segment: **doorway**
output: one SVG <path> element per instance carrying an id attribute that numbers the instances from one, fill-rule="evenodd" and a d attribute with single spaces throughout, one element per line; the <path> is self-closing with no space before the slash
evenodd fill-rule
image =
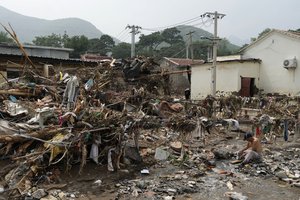
<path id="1" fill-rule="evenodd" d="M 252 97 L 254 96 L 255 84 L 255 78 L 245 77 L 241 77 L 241 88 L 240 95 L 244 97 Z"/>

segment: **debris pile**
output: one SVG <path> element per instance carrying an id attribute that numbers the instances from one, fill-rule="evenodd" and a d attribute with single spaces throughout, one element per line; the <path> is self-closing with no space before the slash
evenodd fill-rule
<path id="1" fill-rule="evenodd" d="M 48 195 L 55 197 L 70 194 L 62 193 L 50 194 L 47 185 L 57 183 L 61 172 L 53 166 L 63 165 L 68 172 L 75 164 L 81 165 L 78 172 L 80 175 L 89 160 L 99 165 L 107 165 L 107 171 L 117 171 L 124 166 L 129 168 L 131 164 L 144 162 L 149 165 L 166 161 L 175 166 L 184 167 L 188 172 L 172 174 L 151 182 L 141 180 L 123 181 L 117 186 L 119 195 L 130 194 L 136 197 L 145 190 L 154 192 L 162 198 L 169 198 L 187 193 L 196 193 L 201 189 L 203 182 L 197 178 L 207 175 L 221 160 L 232 159 L 235 153 L 215 148 L 218 143 L 233 138 L 232 132 L 242 133 L 246 131 L 240 127 L 240 122 L 247 122 L 252 130 L 267 144 L 275 143 L 277 138 L 284 134 L 284 139 L 288 142 L 290 134 L 295 138 L 299 133 L 297 117 L 299 112 L 298 99 L 280 97 L 244 98 L 232 95 L 218 98 L 209 96 L 202 101 L 194 102 L 168 95 L 170 84 L 165 77 L 168 76 L 153 59 L 140 57 L 133 60 L 117 60 L 102 62 L 95 68 L 81 68 L 76 71 L 57 71 L 49 78 L 39 75 L 30 69 L 24 69 L 24 75 L 13 82 L 9 80 L 0 88 L 2 103 L 0 109 L 1 113 L 0 128 L 0 158 L 8 164 L 0 170 L 1 181 L 0 190 L 9 194 L 11 198 L 31 197 L 39 199 Z M 295 185 L 299 184 L 299 157 L 296 152 L 300 150 L 296 148 L 292 151 L 296 154 L 285 157 L 268 154 L 265 163 L 254 166 L 256 175 L 280 175 L 280 179 Z M 294 161 L 286 165 L 282 164 L 286 159 Z M 146 168 L 142 174 L 150 174 Z M 231 197 L 238 194 L 226 193 Z M 276 165 L 278 157 L 281 164 Z M 225 178 L 224 185 L 230 180 Z M 225 172 L 230 177 L 232 172 Z M 214 147 L 208 151 L 207 147 Z M 251 173 L 249 169 L 246 173 Z"/>

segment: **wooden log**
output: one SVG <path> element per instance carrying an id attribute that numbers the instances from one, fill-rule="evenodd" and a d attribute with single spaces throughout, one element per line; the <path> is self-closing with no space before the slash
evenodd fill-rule
<path id="1" fill-rule="evenodd" d="M 58 128 L 53 130 L 53 128 L 49 128 L 47 129 L 43 129 L 42 131 L 27 133 L 25 138 L 24 135 L 13 134 L 11 135 L 0 135 L 0 143 L 5 143 L 10 142 L 14 143 L 19 142 L 23 142 L 31 139 L 29 138 L 32 137 L 42 139 L 44 139 L 50 136 L 58 133 L 64 130 L 66 128 Z"/>
<path id="2" fill-rule="evenodd" d="M 34 94 L 27 92 L 21 91 L 17 89 L 12 89 L 8 90 L 0 90 L 0 94 L 6 94 L 20 96 L 35 96 Z"/>

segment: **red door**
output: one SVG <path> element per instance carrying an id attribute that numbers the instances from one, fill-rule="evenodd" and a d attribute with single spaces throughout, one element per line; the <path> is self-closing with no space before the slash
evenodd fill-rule
<path id="1" fill-rule="evenodd" d="M 250 97 L 251 95 L 250 96 L 251 86 L 251 78 L 243 77 L 241 77 L 241 91 L 240 95 L 244 97 Z"/>

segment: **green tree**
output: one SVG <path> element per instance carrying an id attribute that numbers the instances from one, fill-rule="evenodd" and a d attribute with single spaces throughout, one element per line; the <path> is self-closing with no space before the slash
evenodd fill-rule
<path id="1" fill-rule="evenodd" d="M 131 45 L 127 43 L 123 42 L 113 47 L 112 52 L 113 57 L 117 58 L 121 58 L 125 59 L 130 57 L 131 51 Z"/>
<path id="2" fill-rule="evenodd" d="M 96 38 L 90 39 L 89 42 L 89 46 L 88 48 L 89 52 L 98 53 L 102 55 L 107 55 L 107 53 L 112 52 L 113 47 L 115 46 L 115 43 L 112 37 L 108 35 L 103 35 L 99 38 L 101 39 Z"/>
<path id="3" fill-rule="evenodd" d="M 148 35 L 140 34 L 142 35 L 138 38 L 140 39 L 138 43 L 141 47 L 148 47 L 152 50 L 156 50 L 157 46 L 164 40 L 161 39 L 163 39 L 160 33 L 161 32 L 155 32 L 149 35 Z"/>
<path id="4" fill-rule="evenodd" d="M 102 46 L 101 50 L 100 48 L 100 53 L 104 55 L 105 55 L 109 52 L 112 52 L 112 50 L 115 45 L 115 43 L 112 37 L 108 35 L 105 34 L 100 37 L 100 42 Z"/>
<path id="5" fill-rule="evenodd" d="M 200 41 L 196 41 L 193 43 L 194 57 L 196 59 L 201 59 L 206 60 L 207 58 L 207 54 L 208 50 L 211 50 L 212 49 L 212 45 L 211 41 L 207 40 L 198 40 Z"/>
<path id="6" fill-rule="evenodd" d="M 4 32 L 1 31 L 0 34 L 0 42 L 7 43 L 14 43 L 14 40 L 8 36 L 8 33 Z"/>
<path id="7" fill-rule="evenodd" d="M 163 39 L 163 41 L 164 41 L 172 45 L 173 44 L 180 43 L 178 42 L 183 42 L 183 39 L 181 35 L 180 36 L 180 32 L 177 28 L 173 27 L 175 28 L 169 28 L 164 30 L 161 34 L 161 35 Z"/>
<path id="8" fill-rule="evenodd" d="M 68 39 L 63 47 L 68 48 L 74 49 L 74 51 L 70 53 L 70 57 L 73 58 L 80 58 L 80 55 L 84 54 L 88 49 L 89 43 L 89 41 L 87 37 L 82 35 L 80 36 L 74 36 Z"/>
<path id="9" fill-rule="evenodd" d="M 232 51 L 228 48 L 228 44 L 229 44 L 228 40 L 224 38 L 224 39 L 221 40 L 218 44 L 218 53 L 217 51 L 218 56 L 222 56 L 231 55 L 232 53 Z"/>
<path id="10" fill-rule="evenodd" d="M 161 48 L 160 52 L 158 57 L 160 58 L 161 57 L 172 57 L 181 58 L 185 58 L 186 55 L 185 54 L 186 51 L 184 50 L 186 49 L 184 45 L 181 43 L 177 43 L 175 44 L 174 44 L 168 47 L 165 47 Z"/>
<path id="11" fill-rule="evenodd" d="M 52 33 L 51 35 L 45 36 L 40 36 L 34 37 L 36 38 L 32 41 L 34 45 L 40 46 L 44 46 L 59 47 L 63 47 L 63 41 L 61 35 L 59 35 Z"/>
<path id="12" fill-rule="evenodd" d="M 89 39 L 89 43 L 88 50 L 89 52 L 96 53 L 100 54 L 100 49 L 102 48 L 102 44 L 99 38 L 92 38 L 94 39 Z"/>

